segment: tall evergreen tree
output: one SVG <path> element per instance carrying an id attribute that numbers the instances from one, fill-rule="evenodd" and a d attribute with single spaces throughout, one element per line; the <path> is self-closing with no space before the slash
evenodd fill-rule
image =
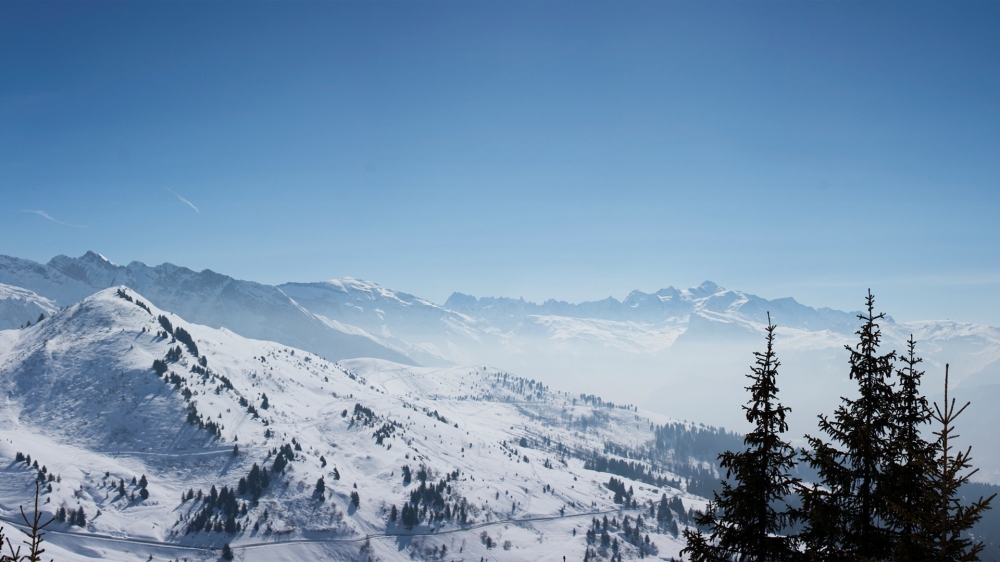
<path id="1" fill-rule="evenodd" d="M 925 496 L 920 509 L 912 512 L 911 522 L 916 525 L 915 542 L 922 552 L 923 559 L 944 562 L 966 562 L 977 561 L 984 545 L 971 539 L 967 533 L 981 518 L 984 511 L 990 509 L 990 505 L 996 494 L 986 498 L 981 497 L 970 505 L 962 505 L 959 498 L 959 490 L 979 469 L 971 469 L 971 446 L 964 451 L 953 452 L 955 434 L 954 420 L 969 406 L 968 402 L 956 411 L 956 400 L 948 398 L 948 367 L 946 364 L 944 401 L 942 407 L 935 404 L 931 418 L 940 428 L 933 433 L 937 438 L 934 444 L 934 458 L 930 468 L 922 474 Z"/>
<path id="2" fill-rule="evenodd" d="M 791 521 L 790 510 L 783 500 L 799 482 L 789 474 L 795 465 L 796 452 L 781 436 L 787 430 L 786 415 L 791 409 L 778 403 L 777 369 L 780 364 L 774 352 L 774 328 L 768 315 L 765 352 L 754 352 L 756 360 L 747 377 L 753 382 L 747 389 L 751 395 L 748 405 L 744 407 L 746 418 L 755 428 L 743 438 L 747 449 L 741 452 L 728 451 L 720 455 L 720 466 L 726 470 L 726 476 L 721 493 L 716 493 L 704 513 L 697 515 L 696 524 L 709 530 L 707 535 L 691 529 L 684 530 L 687 545 L 683 552 L 694 562 L 731 560 L 743 562 L 767 562 L 791 560 L 797 552 L 793 538 L 782 534 Z"/>
<path id="3" fill-rule="evenodd" d="M 900 358 L 904 366 L 896 372 L 899 383 L 895 395 L 895 411 L 891 442 L 893 462 L 886 471 L 886 490 L 889 507 L 886 521 L 896 535 L 892 558 L 898 561 L 910 561 L 927 560 L 926 551 L 916 540 L 918 526 L 911 514 L 919 512 L 926 495 L 924 488 L 926 473 L 931 468 L 934 454 L 933 444 L 924 439 L 920 429 L 929 422 L 931 413 L 926 399 L 920 392 L 920 383 L 924 372 L 916 368 L 923 360 L 916 356 L 916 343 L 911 334 L 907 344 L 907 353 Z"/>
<path id="4" fill-rule="evenodd" d="M 866 300 L 867 314 L 858 314 L 864 325 L 856 332 L 860 341 L 855 347 L 845 346 L 850 353 L 850 379 L 857 381 L 859 393 L 856 399 L 843 398 L 832 419 L 820 414 L 819 429 L 833 441 L 828 443 L 817 437 L 806 436 L 811 450 L 804 452 L 804 458 L 818 473 L 820 482 L 800 487 L 802 511 L 806 524 L 801 536 L 811 557 L 821 560 L 866 559 L 874 561 L 888 559 L 894 543 L 894 535 L 884 522 L 889 514 L 885 471 L 892 462 L 893 449 L 891 442 L 895 409 L 895 395 L 890 381 L 896 352 L 880 355 L 881 333 L 878 321 L 884 319 L 884 313 L 874 314 L 874 298 L 869 290 Z"/>

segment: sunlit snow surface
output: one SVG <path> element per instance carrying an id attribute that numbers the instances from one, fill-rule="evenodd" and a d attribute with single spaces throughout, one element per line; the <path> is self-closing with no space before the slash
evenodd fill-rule
<path id="1" fill-rule="evenodd" d="M 634 447 L 652 440 L 650 425 L 673 421 L 648 412 L 574 404 L 574 397 L 486 367 L 416 368 L 381 360 L 357 360 L 329 363 L 312 354 L 270 342 L 246 339 L 226 330 L 195 325 L 160 310 L 139 293 L 127 293 L 150 307 L 150 313 L 107 289 L 28 329 L 0 331 L 0 380 L 5 398 L 0 414 L 0 514 L 9 523 L 30 500 L 36 471 L 13 459 L 21 451 L 61 478 L 42 497 L 44 511 L 82 506 L 89 520 L 86 529 L 57 523 L 51 527 L 48 555 L 58 560 L 218 559 L 218 552 L 204 550 L 231 541 L 240 560 L 362 559 L 359 549 L 368 535 L 376 555 L 384 560 L 439 559 L 441 545 L 448 547 L 445 560 L 582 560 L 586 528 L 596 512 L 622 517 L 605 484 L 610 475 L 584 470 L 582 460 L 560 455 L 557 448 L 600 451 L 606 441 Z M 271 467 L 271 450 L 294 439 L 303 448 L 284 476 L 273 476 L 269 490 L 241 521 L 258 522 L 266 508 L 268 517 L 257 532 L 184 534 L 183 518 L 196 509 L 194 500 L 181 504 L 183 491 L 235 485 L 254 462 Z M 404 486 L 400 471 L 403 465 L 429 467 L 437 479 L 458 469 L 452 489 L 475 507 L 472 524 L 464 529 L 455 522 L 423 524 L 409 531 L 387 522 L 390 505 L 401 506 L 417 482 Z M 187 350 L 169 369 L 187 380 L 178 388 L 154 374 L 150 365 L 180 343 L 158 336 L 160 313 L 190 333 L 215 376 L 205 379 L 190 370 L 195 360 Z M 642 505 L 661 496 L 680 495 L 687 507 L 703 505 L 702 500 L 673 489 L 652 490 L 648 485 L 624 479 Z M 110 481 L 124 479 L 131 494 L 131 479 L 145 474 L 149 482 L 150 499 L 142 501 L 119 496 Z M 223 426 L 220 439 L 184 421 L 191 402 L 200 415 Z M 649 533 L 662 558 L 676 555 L 681 545 L 669 534 Z M 379 419 L 369 427 L 352 417 L 356 403 L 372 410 Z M 377 427 L 395 421 L 399 428 L 379 446 L 372 435 Z M 320 475 L 328 485 L 324 501 L 312 493 Z M 479 538 L 484 530 L 498 546 L 488 551 Z M 361 503 L 356 511 L 348 499 L 356 484 Z M 241 396 L 259 410 L 256 419 L 240 403 Z M 231 381 L 232 390 L 219 383 L 221 376 Z M 271 407 L 259 409 L 264 393 Z M 194 392 L 187 401 L 180 388 Z"/>

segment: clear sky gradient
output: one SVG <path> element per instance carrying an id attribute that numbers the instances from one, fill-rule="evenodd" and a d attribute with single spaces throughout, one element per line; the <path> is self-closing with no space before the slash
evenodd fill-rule
<path id="1" fill-rule="evenodd" d="M 896 319 L 951 318 L 1000 325 L 1000 3 L 463 2 L 325 3 L 31 3 L 0 3 L 0 252 L 41 261 L 94 249 L 117 262 L 174 263 L 269 283 L 354 276 L 441 302 L 451 293 L 580 301 L 696 284 L 705 279 L 770 298 L 789 296 L 812 306 L 857 309 L 868 286 Z"/>

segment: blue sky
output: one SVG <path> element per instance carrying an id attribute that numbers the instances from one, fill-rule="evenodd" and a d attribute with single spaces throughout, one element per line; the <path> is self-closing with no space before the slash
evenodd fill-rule
<path id="1" fill-rule="evenodd" d="M 582 2 L 172 3 L 2 3 L 0 15 L 0 252 L 43 261 L 92 249 L 116 261 L 170 262 L 270 283 L 355 276 L 441 302 L 451 293 L 580 301 L 711 281 L 771 298 L 792 296 L 809 305 L 856 310 L 870 286 L 884 309 L 898 319 L 951 318 L 1000 325 L 1000 72 L 1000 3 L 975 3 L 586 3 Z"/>

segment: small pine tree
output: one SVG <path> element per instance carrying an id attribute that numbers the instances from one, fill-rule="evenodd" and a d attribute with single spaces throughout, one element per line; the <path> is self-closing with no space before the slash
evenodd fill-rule
<path id="1" fill-rule="evenodd" d="M 948 398 L 948 367 L 946 364 L 944 401 L 941 407 L 935 403 L 931 418 L 940 428 L 932 433 L 938 438 L 933 445 L 935 457 L 930 467 L 922 473 L 923 480 L 924 500 L 912 514 L 908 521 L 917 527 L 914 539 L 923 557 L 918 559 L 946 562 L 966 562 L 977 561 L 984 545 L 969 538 L 968 532 L 981 518 L 984 511 L 988 510 L 996 494 L 986 498 L 981 497 L 969 505 L 962 505 L 959 497 L 960 489 L 979 469 L 971 469 L 971 447 L 953 454 L 954 421 L 969 406 L 969 402 L 956 410 L 956 400 Z"/>
<path id="2" fill-rule="evenodd" d="M 234 555 L 230 546 L 228 543 L 225 543 L 222 549 L 221 556 L 224 560 L 234 560 Z"/>
<path id="3" fill-rule="evenodd" d="M 395 505 L 392 505 L 391 508 L 389 517 L 389 521 L 392 523 L 396 523 L 398 518 L 398 511 Z"/>
<path id="4" fill-rule="evenodd" d="M 238 444 L 234 444 L 232 455 L 233 456 L 235 457 L 239 455 L 239 451 Z"/>
<path id="5" fill-rule="evenodd" d="M 360 497 L 357 491 L 356 490 L 351 492 L 350 496 L 350 500 L 353 505 L 357 508 L 360 506 Z"/>
<path id="6" fill-rule="evenodd" d="M 317 480 L 315 487 L 315 494 L 319 496 L 323 496 L 325 492 L 325 482 L 322 476 Z"/>

